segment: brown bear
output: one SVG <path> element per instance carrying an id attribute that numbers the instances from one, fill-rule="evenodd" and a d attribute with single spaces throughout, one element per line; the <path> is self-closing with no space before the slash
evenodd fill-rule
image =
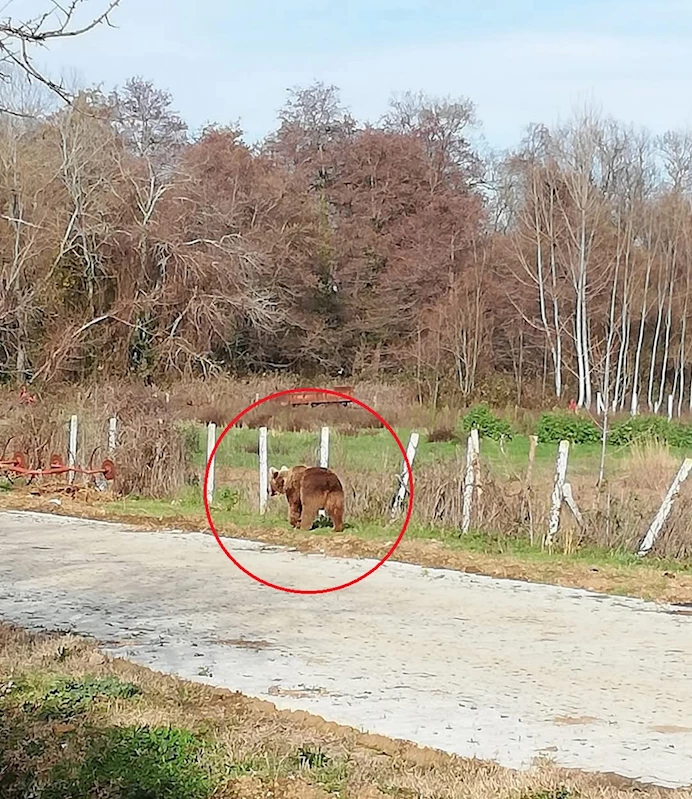
<path id="1" fill-rule="evenodd" d="M 319 510 L 324 509 L 332 521 L 335 533 L 343 531 L 344 494 L 342 485 L 338 477 L 332 470 L 320 467 L 308 467 L 301 465 L 290 468 L 283 466 L 280 471 L 272 467 L 270 471 L 270 495 L 285 494 L 289 508 L 289 523 L 294 527 L 304 530 L 310 530 Z"/>

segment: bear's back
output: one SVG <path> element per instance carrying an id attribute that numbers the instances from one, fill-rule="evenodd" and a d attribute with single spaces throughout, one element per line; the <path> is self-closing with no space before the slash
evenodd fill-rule
<path id="1" fill-rule="evenodd" d="M 339 492 L 343 491 L 342 484 L 338 477 L 332 470 L 321 467 L 308 467 L 302 473 L 302 486 L 304 490 L 319 492 Z"/>

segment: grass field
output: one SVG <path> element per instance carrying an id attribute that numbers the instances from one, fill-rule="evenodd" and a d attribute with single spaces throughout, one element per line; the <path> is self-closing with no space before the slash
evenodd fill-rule
<path id="1" fill-rule="evenodd" d="M 634 555 L 687 451 L 658 444 L 607 446 L 604 484 L 597 489 L 601 445 L 597 443 L 572 444 L 567 476 L 586 523 L 580 528 L 565 509 L 552 553 L 541 548 L 548 520 L 557 444 L 538 443 L 530 482 L 527 478 L 530 438 L 515 431 L 536 429 L 537 416 L 517 411 L 507 416 L 516 433 L 501 444 L 486 435 L 481 438 L 481 493 L 475 496 L 470 534 L 460 535 L 466 444 L 461 411 L 432 412 L 417 405 L 396 405 L 396 391 L 382 407 L 382 387 L 363 388 L 363 399 L 373 404 L 378 393 L 381 412 L 391 423 L 405 448 L 412 428 L 421 434 L 414 466 L 415 501 L 410 525 L 396 556 L 409 561 L 580 586 L 652 598 L 685 599 L 688 588 L 682 579 L 692 567 L 692 480 L 684 487 L 655 549 L 643 563 Z M 388 518 L 403 457 L 393 438 L 366 413 L 353 408 L 276 409 L 269 414 L 260 408 L 228 433 L 219 447 L 216 464 L 216 488 L 212 509 L 215 525 L 221 533 L 288 544 L 307 550 L 382 558 L 398 535 L 401 524 Z M 70 406 L 80 412 L 80 452 L 89 453 L 103 442 L 109 413 L 116 413 L 121 421 L 115 458 L 119 474 L 115 496 L 94 495 L 86 503 L 61 495 L 61 511 L 191 530 L 207 528 L 201 492 L 206 450 L 206 428 L 200 417 L 218 418 L 219 427 L 250 400 L 255 387 L 228 382 L 196 387 L 210 396 L 209 407 L 199 405 L 199 395 L 182 392 L 175 403 L 156 393 L 96 389 Z M 318 522 L 308 534 L 290 529 L 284 497 L 271 498 L 266 516 L 258 513 L 258 425 L 268 425 L 269 464 L 275 466 L 317 463 L 320 426 L 330 426 L 330 466 L 337 471 L 346 489 L 346 528 L 343 536 L 335 536 L 328 523 Z M 45 460 L 45 452 L 65 450 L 60 426 L 68 417 L 64 398 L 55 404 L 27 409 L 9 409 L 1 425 L 33 463 Z M 41 506 L 40 498 L 28 497 L 20 479 L 12 491 L 0 492 L 4 506 Z M 45 483 L 38 490 L 46 498 L 53 488 Z"/>
<path id="2" fill-rule="evenodd" d="M 464 759 L 338 726 L 302 712 L 277 711 L 273 705 L 222 690 L 169 677 L 120 660 L 109 660 L 99 653 L 94 643 L 74 636 L 57 634 L 32 635 L 0 622 L 0 795 L 5 799 L 201 799 L 303 799 L 396 797 L 403 799 L 603 799 L 690 797 L 690 791 L 670 791 L 638 784 L 610 775 L 591 775 L 560 770 L 546 763 L 526 772 L 517 772 L 483 761 Z"/>

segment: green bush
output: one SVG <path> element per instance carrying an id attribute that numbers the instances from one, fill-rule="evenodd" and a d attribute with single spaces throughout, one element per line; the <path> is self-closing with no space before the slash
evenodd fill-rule
<path id="1" fill-rule="evenodd" d="M 669 432 L 667 442 L 670 446 L 686 449 L 692 449 L 692 425 L 685 425 L 678 422 L 673 422 L 669 424 Z"/>
<path id="2" fill-rule="evenodd" d="M 574 444 L 593 443 L 598 442 L 601 437 L 601 432 L 596 424 L 590 419 L 569 413 L 559 412 L 545 412 L 540 418 L 537 430 L 538 441 L 542 443 L 555 443 L 563 440 L 567 440 Z"/>
<path id="3" fill-rule="evenodd" d="M 658 442 L 685 449 L 692 449 L 692 425 L 686 425 L 679 422 L 669 422 L 665 417 L 653 416 L 646 416 L 632 417 L 612 426 L 609 435 L 609 443 L 615 446 L 623 446 L 638 442 Z"/>
<path id="4" fill-rule="evenodd" d="M 512 438 L 512 428 L 508 422 L 498 417 L 485 404 L 481 404 L 473 407 L 463 418 L 462 423 L 463 429 L 467 434 L 473 427 L 477 429 L 480 437 L 496 440 L 500 440 L 503 436 L 508 440 Z"/>
<path id="5" fill-rule="evenodd" d="M 655 416 L 631 417 L 611 426 L 609 433 L 609 443 L 615 446 L 621 446 L 643 441 L 654 441 L 667 442 L 670 434 L 670 424 L 666 418 Z"/>

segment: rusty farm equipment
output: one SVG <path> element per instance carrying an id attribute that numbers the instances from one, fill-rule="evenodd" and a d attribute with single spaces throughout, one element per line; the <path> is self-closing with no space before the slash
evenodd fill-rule
<path id="1" fill-rule="evenodd" d="M 289 394 L 282 398 L 281 405 L 294 407 L 303 406 L 318 407 L 316 406 L 336 404 L 346 407 L 352 404 L 351 400 L 326 392 L 318 391 L 302 391 Z M 350 396 L 353 389 L 351 386 L 342 386 L 332 389 L 340 394 Z"/>
<path id="2" fill-rule="evenodd" d="M 112 460 L 104 459 L 99 468 L 91 468 L 91 460 L 93 460 L 93 454 L 88 468 L 81 467 L 76 464 L 66 464 L 59 454 L 52 454 L 47 468 L 33 468 L 28 465 L 28 459 L 24 453 L 17 451 L 8 459 L 4 454 L 0 460 L 0 473 L 4 472 L 9 479 L 27 478 L 30 483 L 36 478 L 69 475 L 82 475 L 95 478 L 97 483 L 112 482 L 116 475 L 115 466 Z"/>

